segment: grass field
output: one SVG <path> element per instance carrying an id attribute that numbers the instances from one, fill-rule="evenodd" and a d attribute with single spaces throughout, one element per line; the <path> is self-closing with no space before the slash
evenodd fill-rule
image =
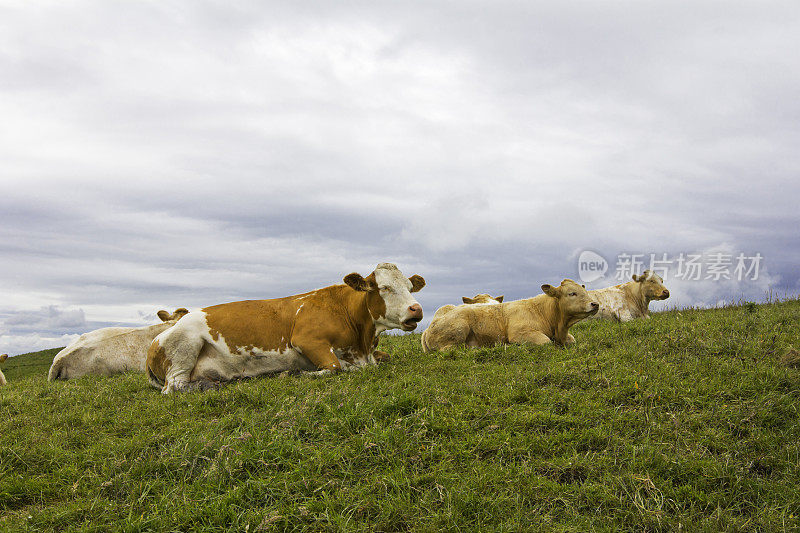
<path id="1" fill-rule="evenodd" d="M 162 397 L 141 374 L 47 384 L 46 372 L 55 350 L 11 358 L 2 366 L 10 384 L 0 391 L 0 530 L 43 531 L 264 531 L 268 530 L 461 531 L 787 531 L 800 529 L 800 370 L 780 361 L 791 347 L 800 348 L 800 300 L 781 303 L 659 313 L 650 320 L 621 325 L 607 322 L 586 322 L 572 329 L 578 344 L 568 349 L 521 346 L 422 354 L 418 335 L 382 338 L 380 347 L 393 355 L 392 361 L 376 368 L 320 379 L 302 377 L 268 378 L 233 384 L 218 391 Z"/>

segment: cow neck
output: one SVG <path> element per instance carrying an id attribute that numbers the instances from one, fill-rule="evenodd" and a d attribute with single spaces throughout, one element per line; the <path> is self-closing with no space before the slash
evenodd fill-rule
<path id="1" fill-rule="evenodd" d="M 642 287 L 640 282 L 632 281 L 622 285 L 623 291 L 628 299 L 636 310 L 639 316 L 647 316 L 649 313 L 648 306 L 649 308 L 649 302 L 642 292 Z"/>
<path id="2" fill-rule="evenodd" d="M 355 290 L 343 285 L 345 295 L 347 319 L 351 327 L 357 336 L 357 346 L 365 353 L 370 353 L 372 345 L 377 334 L 375 319 L 369 309 L 368 301 L 369 293 Z"/>
<path id="3" fill-rule="evenodd" d="M 564 344 L 566 340 L 569 329 L 572 324 L 569 323 L 567 318 L 560 308 L 558 299 L 547 295 L 546 295 L 543 303 L 545 319 L 549 318 L 548 323 L 551 333 L 550 337 L 557 343 Z"/>

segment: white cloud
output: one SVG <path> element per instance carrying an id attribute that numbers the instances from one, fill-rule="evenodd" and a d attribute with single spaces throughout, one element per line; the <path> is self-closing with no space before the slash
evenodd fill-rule
<path id="1" fill-rule="evenodd" d="M 66 346 L 78 338 L 79 334 L 66 334 L 55 336 L 47 336 L 34 333 L 23 335 L 8 335 L 0 334 L 0 353 L 6 353 L 13 355 Z"/>

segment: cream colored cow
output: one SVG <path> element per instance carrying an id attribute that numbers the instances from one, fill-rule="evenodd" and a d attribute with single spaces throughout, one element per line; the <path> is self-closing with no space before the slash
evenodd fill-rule
<path id="1" fill-rule="evenodd" d="M 1 370 L 0 372 L 0 386 L 3 386 L 7 384 L 7 382 L 4 375 L 3 374 Z M 4 362 L 8 357 L 8 355 L 7 354 L 3 354 L 1 355 L 0 356 L 0 362 Z"/>
<path id="2" fill-rule="evenodd" d="M 462 297 L 462 301 L 464 305 L 481 304 L 495 304 L 503 302 L 504 296 L 493 297 L 485 293 L 481 293 L 471 298 L 467 297 Z M 441 316 L 456 308 L 457 306 L 452 304 L 448 304 L 437 309 L 432 318 L 432 321 Z"/>
<path id="3" fill-rule="evenodd" d="M 426 331 L 423 347 L 424 352 L 446 349 L 462 344 L 472 347 L 489 346 L 499 343 L 517 343 L 546 344 L 552 342 L 559 345 L 573 344 L 575 340 L 568 329 L 579 321 L 597 312 L 599 304 L 591 298 L 582 286 L 567 278 L 557 288 L 547 284 L 540 286 L 544 294 L 532 298 L 490 305 L 466 305 L 456 307 L 433 322 Z"/>
<path id="4" fill-rule="evenodd" d="M 619 285 L 588 291 L 590 295 L 600 303 L 600 309 L 594 318 L 616 320 L 623 322 L 631 321 L 637 318 L 650 318 L 649 303 L 653 300 L 663 300 L 669 298 L 669 292 L 663 284 L 663 279 L 650 270 L 645 270 L 643 274 L 638 276 L 634 274 L 631 281 Z"/>
<path id="5" fill-rule="evenodd" d="M 71 379 L 89 375 L 107 376 L 128 371 L 144 372 L 148 346 L 155 337 L 173 326 L 180 318 L 188 313 L 188 309 L 180 308 L 170 315 L 167 311 L 161 310 L 157 314 L 163 323 L 138 328 L 122 327 L 114 327 L 104 328 L 81 335 L 78 339 L 58 353 L 54 359 L 48 375 L 49 381 Z"/>
<path id="6" fill-rule="evenodd" d="M 493 297 L 485 293 L 481 293 L 471 298 L 467 297 L 462 297 L 463 305 L 491 305 L 498 304 L 503 302 L 504 296 Z M 448 304 L 437 309 L 432 318 L 431 325 L 432 325 L 434 321 L 460 306 Z M 429 328 L 422 332 L 421 341 L 423 349 L 425 351 L 426 335 L 430 328 Z"/>

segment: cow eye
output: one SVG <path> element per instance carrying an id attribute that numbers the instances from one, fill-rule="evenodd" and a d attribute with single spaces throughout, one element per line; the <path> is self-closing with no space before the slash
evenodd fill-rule
<path id="1" fill-rule="evenodd" d="M 571 296 L 575 296 L 578 294 L 574 292 L 569 294 Z"/>

